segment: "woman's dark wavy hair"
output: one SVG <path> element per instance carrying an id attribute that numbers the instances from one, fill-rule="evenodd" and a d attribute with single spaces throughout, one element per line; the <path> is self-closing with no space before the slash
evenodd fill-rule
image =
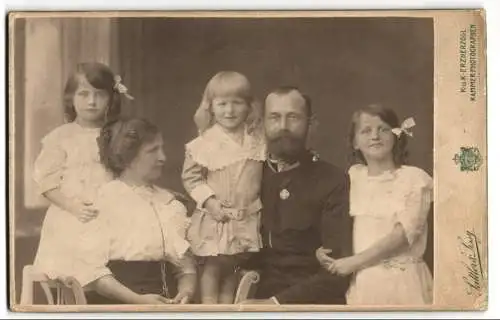
<path id="1" fill-rule="evenodd" d="M 147 120 L 142 118 L 123 118 L 110 121 L 105 124 L 101 130 L 100 136 L 97 139 L 99 150 L 100 160 L 104 167 L 112 173 L 115 178 L 120 176 L 123 172 L 132 162 L 137 156 L 141 147 L 146 143 L 151 142 L 155 139 L 160 132 L 156 126 Z"/>
<path id="2" fill-rule="evenodd" d="M 388 124 L 392 129 L 400 126 L 399 120 L 396 114 L 392 109 L 386 108 L 378 104 L 371 104 L 358 110 L 353 114 L 349 131 L 349 146 L 351 151 L 350 156 L 350 163 L 358 163 L 367 164 L 362 152 L 354 148 L 354 141 L 357 128 L 361 114 L 368 114 L 373 116 L 377 116 L 384 122 Z M 403 132 L 399 137 L 395 136 L 395 142 L 392 151 L 394 163 L 396 167 L 399 167 L 406 164 L 408 156 L 407 145 L 407 136 Z"/>
<path id="3" fill-rule="evenodd" d="M 109 99 L 109 107 L 106 113 L 106 119 L 109 121 L 117 118 L 121 111 L 121 100 L 120 93 L 114 89 L 115 85 L 115 76 L 109 67 L 101 63 L 95 62 L 85 62 L 77 65 L 75 70 L 66 83 L 63 96 L 63 102 L 65 118 L 67 122 L 73 122 L 76 118 L 77 114 L 73 102 L 74 96 L 79 84 L 80 78 L 83 76 L 94 88 L 104 90 L 108 93 Z"/>

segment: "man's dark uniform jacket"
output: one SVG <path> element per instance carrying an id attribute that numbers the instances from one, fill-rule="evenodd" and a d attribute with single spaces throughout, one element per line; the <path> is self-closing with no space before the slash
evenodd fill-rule
<path id="1" fill-rule="evenodd" d="M 299 165 L 291 169 L 278 172 L 272 162 L 268 161 L 264 164 L 261 196 L 263 204 L 261 233 L 263 238 L 264 249 L 249 261 L 249 267 L 258 270 L 261 276 L 255 295 L 256 299 L 266 299 L 274 296 L 280 304 L 345 304 L 345 294 L 349 286 L 350 276 L 332 275 L 321 267 L 315 256 L 316 249 L 322 246 L 332 250 L 331 257 L 336 258 L 352 255 L 352 221 L 349 215 L 349 180 L 346 173 L 332 165 L 319 159 L 309 151 L 300 156 Z"/>

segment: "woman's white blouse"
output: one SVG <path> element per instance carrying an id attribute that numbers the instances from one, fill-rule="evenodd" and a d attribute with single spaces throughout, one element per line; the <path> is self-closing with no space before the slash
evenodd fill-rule
<path id="1" fill-rule="evenodd" d="M 158 261 L 164 258 L 178 267 L 182 273 L 197 273 L 190 259 L 186 255 L 189 245 L 186 239 L 186 230 L 189 224 L 189 219 L 184 205 L 175 199 L 171 193 L 157 187 L 132 187 L 118 180 L 115 180 L 103 186 L 100 191 L 97 202 L 97 206 L 100 212 L 98 218 L 91 222 L 92 226 L 82 237 L 86 253 L 77 265 L 82 266 L 76 272 L 76 278 L 84 285 L 112 272 L 106 267 L 107 262 L 112 260 L 135 261 Z"/>

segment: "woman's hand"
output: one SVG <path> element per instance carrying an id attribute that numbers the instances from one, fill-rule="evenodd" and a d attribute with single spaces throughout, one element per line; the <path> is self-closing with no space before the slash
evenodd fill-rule
<path id="1" fill-rule="evenodd" d="M 69 208 L 70 213 L 71 213 L 81 222 L 85 223 L 90 221 L 98 216 L 99 212 L 99 210 L 95 207 L 93 203 L 88 201 L 78 201 Z"/>
<path id="2" fill-rule="evenodd" d="M 173 304 L 185 304 L 189 303 L 192 297 L 193 293 L 188 291 L 184 291 L 184 292 L 181 291 L 176 295 L 172 301 Z"/>
<path id="3" fill-rule="evenodd" d="M 93 289 L 99 294 L 106 297 L 128 304 L 148 304 L 152 305 L 165 304 L 172 304 L 172 300 L 157 294 L 139 294 L 133 291 L 119 282 L 115 278 L 112 274 L 108 274 L 99 278 L 89 286 Z"/>
<path id="4" fill-rule="evenodd" d="M 323 248 L 324 247 L 321 247 L 316 250 L 316 257 L 320 264 L 320 265 L 326 269 L 330 269 L 329 268 L 333 263 L 335 260 L 327 255 L 329 254 L 327 253 L 331 253 L 332 250 Z"/>
<path id="5" fill-rule="evenodd" d="M 258 305 L 264 304 L 267 305 L 276 305 L 276 301 L 275 303 L 272 299 L 248 299 L 250 300 L 245 300 L 239 303 L 239 304 Z"/>
<path id="6" fill-rule="evenodd" d="M 140 304 L 171 304 L 172 300 L 157 294 L 140 294 L 137 303 Z"/>
<path id="7" fill-rule="evenodd" d="M 222 209 L 222 204 L 219 200 L 214 197 L 210 197 L 212 198 L 207 199 L 204 206 L 206 209 L 215 220 L 219 222 L 224 222 L 228 221 L 228 218 L 225 213 Z"/>

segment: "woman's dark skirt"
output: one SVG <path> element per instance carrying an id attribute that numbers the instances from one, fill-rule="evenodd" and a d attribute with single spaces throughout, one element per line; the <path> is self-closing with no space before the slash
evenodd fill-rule
<path id="1" fill-rule="evenodd" d="M 162 287 L 161 263 L 157 261 L 110 261 L 107 266 L 111 271 L 116 280 L 131 290 L 138 294 L 155 294 L 162 295 L 163 292 Z M 87 304 L 125 304 L 123 302 L 105 297 L 94 291 L 86 292 Z M 177 293 L 177 285 L 172 271 L 173 265 L 167 262 L 166 264 L 167 276 L 167 284 L 169 295 L 167 298 L 173 298 Z"/>

